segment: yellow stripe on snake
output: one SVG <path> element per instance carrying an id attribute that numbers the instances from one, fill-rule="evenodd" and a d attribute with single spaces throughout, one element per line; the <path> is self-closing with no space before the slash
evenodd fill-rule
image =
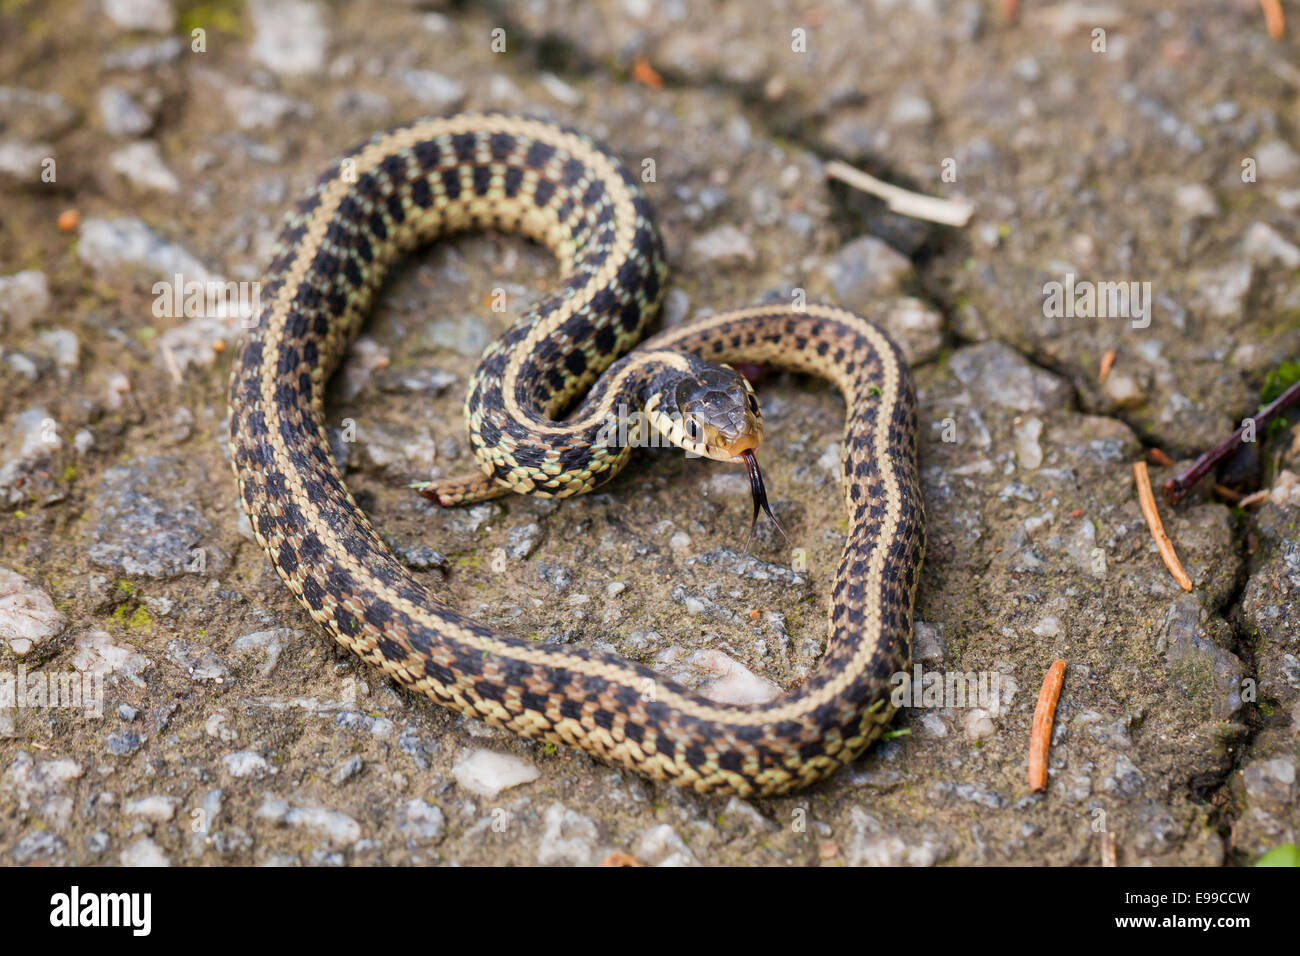
<path id="1" fill-rule="evenodd" d="M 909 668 L 914 594 L 923 552 L 923 516 L 916 471 L 916 407 L 907 365 L 894 345 L 871 322 L 840 308 L 762 306 L 713 314 L 639 342 L 659 307 L 665 270 L 661 245 L 639 185 L 616 160 L 580 134 L 540 121 L 494 114 L 462 114 L 421 121 L 371 138 L 332 168 L 287 217 L 262 289 L 262 309 L 236 360 L 230 387 L 230 447 L 240 494 L 258 541 L 289 588 L 334 638 L 398 682 L 447 707 L 523 736 L 582 749 L 602 760 L 706 793 L 779 794 L 810 784 L 854 759 L 878 736 L 892 715 L 891 675 Z M 323 412 L 324 386 L 363 322 L 388 267 L 404 253 L 436 237 L 484 227 L 541 240 L 559 260 L 562 285 L 486 351 L 470 383 L 466 406 L 470 442 L 482 473 L 438 483 L 427 493 L 444 505 L 516 491 L 562 497 L 590 490 L 618 473 L 631 449 L 608 441 L 610 413 L 640 410 L 677 444 L 717 459 L 750 463 L 757 511 L 762 484 L 753 461 L 762 426 L 758 405 L 745 379 L 723 363 L 744 361 L 821 376 L 836 385 L 846 403 L 842 488 L 848 516 L 847 537 L 833 586 L 827 650 L 808 679 L 767 704 L 731 705 L 707 699 L 636 663 L 595 651 L 544 646 L 494 632 L 444 605 L 397 560 L 348 491 L 329 448 Z"/>

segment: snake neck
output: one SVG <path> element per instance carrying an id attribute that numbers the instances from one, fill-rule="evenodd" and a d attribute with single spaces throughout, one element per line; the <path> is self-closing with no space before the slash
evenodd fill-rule
<path id="1" fill-rule="evenodd" d="M 675 350 L 639 350 L 617 360 L 603 373 L 578 406 L 569 409 L 552 400 L 540 401 L 525 393 L 506 403 L 501 394 L 501 378 L 481 373 L 466 403 L 469 439 L 478 464 L 493 480 L 518 492 L 551 497 L 566 497 L 588 491 L 612 479 L 627 462 L 631 450 L 648 442 L 652 431 L 647 412 L 675 414 L 671 384 L 685 375 L 699 375 L 710 365 L 705 359 Z M 548 436 L 544 445 L 534 438 L 539 430 Z M 491 368 L 490 357 L 481 368 Z"/>

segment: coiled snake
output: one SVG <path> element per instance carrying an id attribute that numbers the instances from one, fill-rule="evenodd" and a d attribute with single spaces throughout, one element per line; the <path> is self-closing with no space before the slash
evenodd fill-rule
<path id="1" fill-rule="evenodd" d="M 461 114 L 419 122 L 372 137 L 333 167 L 287 217 L 263 286 L 257 323 L 237 355 L 230 387 L 230 448 L 239 491 L 257 540 L 298 600 L 337 640 L 396 680 L 445 706 L 527 737 L 580 748 L 603 760 L 704 792 L 767 796 L 805 786 L 855 758 L 877 737 L 892 714 L 890 676 L 909 667 L 913 601 L 923 550 L 923 517 L 916 470 L 916 407 L 907 365 L 894 345 L 873 324 L 846 310 L 825 306 L 762 306 L 719 313 L 662 332 L 633 349 L 657 309 L 665 273 L 660 243 L 639 185 L 616 160 L 579 134 L 539 121 L 491 114 Z M 630 451 L 599 436 L 612 413 L 639 409 L 677 443 L 717 459 L 752 461 L 762 422 L 747 382 L 720 362 L 754 362 L 821 376 L 835 384 L 846 402 L 842 489 L 848 513 L 847 537 L 833 586 L 827 650 L 809 679 L 767 704 L 742 706 L 715 702 L 617 656 L 508 638 L 452 610 L 425 590 L 385 544 L 348 491 L 331 453 L 323 413 L 324 386 L 366 316 L 388 265 L 417 244 L 469 228 L 496 228 L 543 241 L 559 260 L 563 286 L 485 352 L 465 404 L 472 444 L 483 474 L 440 482 L 427 493 L 446 504 L 514 491 L 563 496 L 588 490 L 616 474 Z"/>

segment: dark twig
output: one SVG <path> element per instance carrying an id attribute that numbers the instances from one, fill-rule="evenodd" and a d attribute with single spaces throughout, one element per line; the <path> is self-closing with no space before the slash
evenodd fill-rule
<path id="1" fill-rule="evenodd" d="M 1202 455 L 1190 466 L 1182 472 L 1164 483 L 1161 489 L 1163 498 L 1170 505 L 1177 504 L 1197 482 L 1226 458 L 1240 448 L 1247 425 L 1251 424 L 1257 435 L 1277 415 L 1291 406 L 1300 404 L 1300 382 L 1296 382 L 1276 399 L 1236 430 L 1227 438 Z"/>

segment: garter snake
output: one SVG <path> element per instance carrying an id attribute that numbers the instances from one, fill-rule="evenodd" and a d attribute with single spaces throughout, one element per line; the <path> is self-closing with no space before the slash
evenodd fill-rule
<path id="1" fill-rule="evenodd" d="M 660 242 L 639 185 L 617 161 L 580 134 L 535 119 L 468 113 L 426 120 L 373 136 L 331 168 L 287 216 L 262 285 L 261 309 L 235 360 L 229 392 L 231 455 L 240 495 L 257 540 L 294 596 L 335 639 L 394 679 L 449 708 L 528 737 L 583 749 L 600 759 L 704 792 L 767 796 L 803 787 L 857 757 L 892 716 L 891 675 L 909 666 L 913 602 L 923 551 L 923 516 L 916 469 L 916 409 L 909 371 L 897 348 L 872 323 L 840 307 L 759 306 L 719 313 L 678 326 L 639 343 L 661 299 L 665 266 Z M 680 444 L 720 459 L 749 459 L 762 430 L 756 400 L 726 362 L 755 362 L 827 378 L 846 400 L 841 487 L 848 517 L 845 547 L 833 582 L 827 649 L 810 677 L 768 704 L 734 705 L 709 700 L 644 666 L 592 650 L 540 645 L 499 634 L 453 610 L 427 591 L 384 543 L 345 485 L 330 449 L 323 412 L 323 388 L 367 314 L 388 266 L 410 249 L 441 235 L 489 227 L 541 240 L 558 258 L 562 285 L 485 352 L 465 400 L 470 437 L 481 474 L 440 482 L 429 493 L 445 504 L 513 491 L 564 497 L 591 489 L 618 472 L 630 449 L 599 438 L 599 430 L 617 408 L 639 408 Z"/>

